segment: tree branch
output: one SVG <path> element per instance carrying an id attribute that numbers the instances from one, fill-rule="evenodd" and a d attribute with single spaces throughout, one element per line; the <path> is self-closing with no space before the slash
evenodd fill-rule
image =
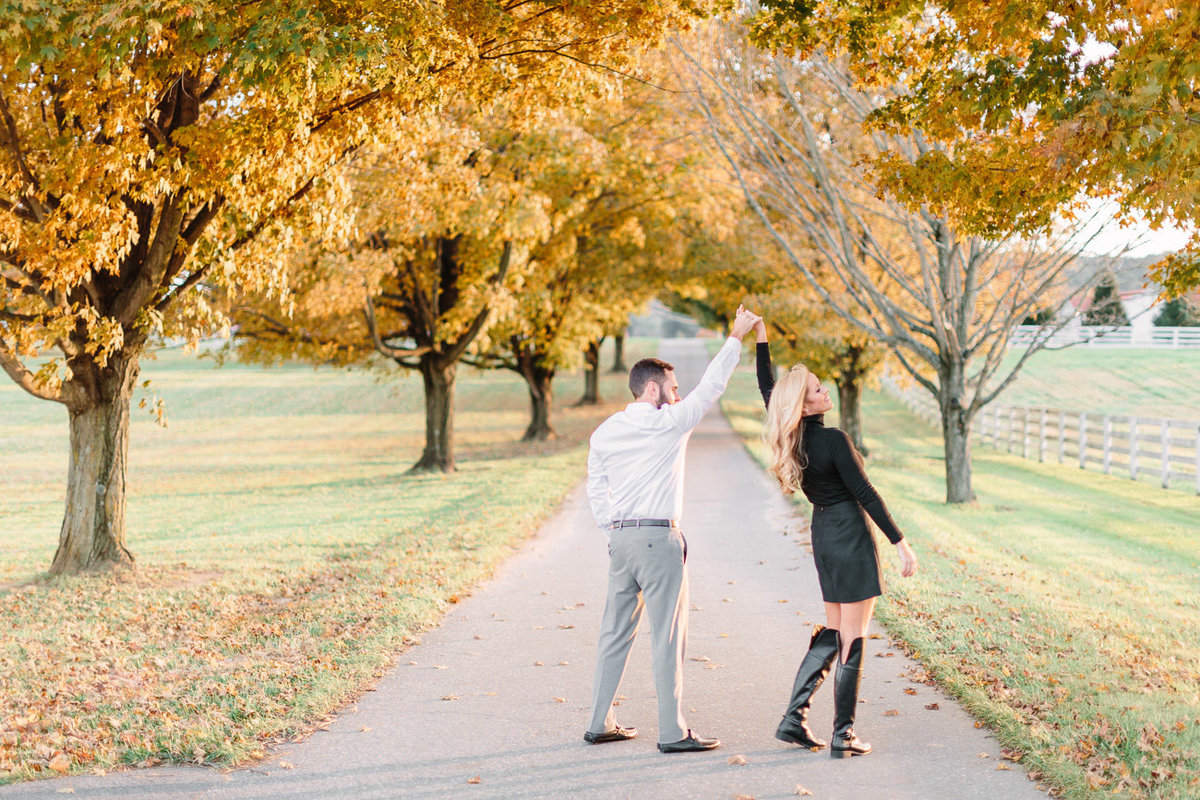
<path id="1" fill-rule="evenodd" d="M 69 390 L 64 392 L 65 386 L 60 386 L 59 391 L 52 391 L 38 385 L 35 375 L 22 363 L 20 359 L 4 340 L 0 337 L 0 366 L 16 384 L 33 396 L 45 400 L 68 404 L 68 395 L 72 394 Z"/>
<path id="2" fill-rule="evenodd" d="M 482 329 L 491 311 L 490 305 L 485 304 L 483 308 L 479 311 L 469 328 L 451 345 L 445 349 L 445 355 L 450 360 L 457 360 Z M 507 240 L 504 244 L 497 272 L 489 281 L 492 286 L 499 286 L 503 281 L 510 266 L 512 250 L 512 242 Z"/>
<path id="3" fill-rule="evenodd" d="M 364 317 L 372 343 L 376 351 L 385 356 L 399 362 L 404 358 L 419 357 L 431 352 L 435 349 L 431 346 L 425 345 L 412 348 L 398 348 L 385 344 L 378 331 L 377 327 L 373 300 L 369 292 L 364 292 Z"/>
<path id="4" fill-rule="evenodd" d="M 20 135 L 6 99 L 4 93 L 0 90 L 0 116 L 3 120 L 8 133 L 8 144 L 19 170 L 27 183 L 34 192 L 40 190 L 40 184 L 29 166 L 20 146 Z M 29 204 L 36 222 L 40 223 L 44 221 L 46 213 L 46 209 L 32 192 L 23 201 Z"/>

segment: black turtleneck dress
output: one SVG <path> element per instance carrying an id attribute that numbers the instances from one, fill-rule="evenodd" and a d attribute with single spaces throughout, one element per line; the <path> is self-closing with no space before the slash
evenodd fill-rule
<path id="1" fill-rule="evenodd" d="M 800 489 L 813 505 L 812 546 L 824 602 L 851 603 L 882 595 L 883 587 L 878 551 L 867 520 L 868 514 L 892 544 L 904 538 L 864 471 L 861 458 L 847 435 L 840 429 L 825 427 L 822 414 L 803 417 L 804 432 L 801 445 L 805 457 Z M 767 343 L 757 343 L 756 353 L 758 382 L 764 402 L 767 406 L 775 383 Z"/>

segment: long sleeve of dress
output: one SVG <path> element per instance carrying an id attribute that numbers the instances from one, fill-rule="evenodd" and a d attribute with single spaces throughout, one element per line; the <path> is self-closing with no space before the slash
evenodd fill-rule
<path id="1" fill-rule="evenodd" d="M 756 367 L 758 384 L 765 406 L 769 404 L 775 381 L 769 348 L 769 343 L 759 341 L 756 345 Z"/>
<path id="2" fill-rule="evenodd" d="M 841 435 L 833 439 L 832 452 L 834 463 L 845 485 L 891 543 L 895 544 L 902 540 L 903 535 L 889 513 L 882 499 L 867 478 L 861 462 L 848 436 L 843 432 L 838 431 Z"/>

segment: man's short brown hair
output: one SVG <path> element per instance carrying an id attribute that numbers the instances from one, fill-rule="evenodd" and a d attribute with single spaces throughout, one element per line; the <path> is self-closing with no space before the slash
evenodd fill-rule
<path id="1" fill-rule="evenodd" d="M 644 358 L 635 363 L 631 369 L 629 377 L 629 386 L 634 398 L 640 397 L 648 384 L 652 381 L 658 383 L 661 389 L 663 383 L 666 379 L 666 372 L 675 370 L 672 364 L 656 358 Z"/>

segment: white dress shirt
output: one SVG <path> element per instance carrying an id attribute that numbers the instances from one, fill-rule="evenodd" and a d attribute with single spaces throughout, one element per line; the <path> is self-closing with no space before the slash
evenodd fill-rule
<path id="1" fill-rule="evenodd" d="M 723 392 L 740 358 L 742 342 L 730 337 L 707 367 L 698 385 L 680 402 L 656 408 L 649 402 L 634 402 L 602 423 L 590 438 L 587 487 L 591 509 L 597 526 L 609 533 L 612 521 L 639 518 L 678 519 L 682 516 L 685 450 L 692 431 Z"/>

